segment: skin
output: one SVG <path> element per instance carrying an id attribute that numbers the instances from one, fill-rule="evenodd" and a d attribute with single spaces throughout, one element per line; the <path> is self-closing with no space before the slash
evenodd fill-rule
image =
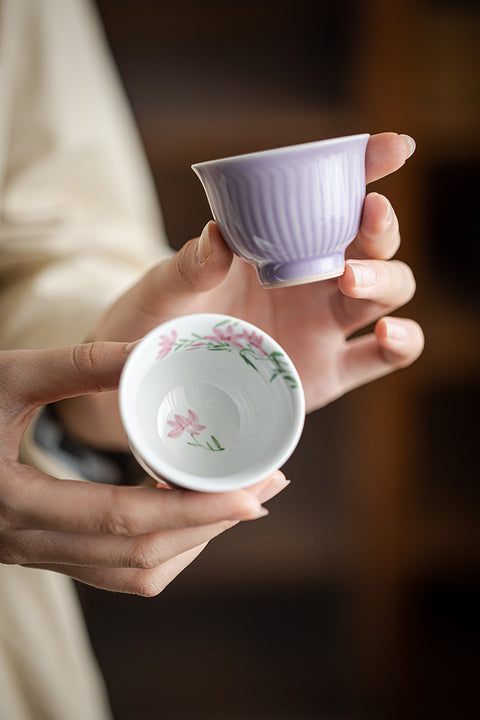
<path id="1" fill-rule="evenodd" d="M 240 522 L 262 517 L 268 512 L 261 505 L 288 485 L 281 471 L 247 490 L 213 494 L 140 487 L 118 487 L 51 477 L 19 462 L 18 455 L 20 439 L 37 409 L 43 405 L 77 393 L 98 393 L 116 386 L 129 349 L 126 343 L 98 343 L 40 351 L 5 351 L 0 353 L 0 392 L 2 399 L 0 410 L 0 562 L 54 570 L 100 588 L 148 596 L 156 595 L 198 555 L 210 539 Z"/>
<path id="2" fill-rule="evenodd" d="M 136 340 L 158 324 L 175 316 L 198 312 L 218 312 L 240 317 L 258 326 L 271 335 L 283 346 L 294 362 L 303 381 L 308 412 L 317 409 L 355 388 L 412 363 L 422 352 L 424 340 L 421 328 L 414 320 L 388 317 L 390 313 L 407 303 L 415 293 L 415 281 L 411 269 L 402 262 L 392 259 L 400 245 L 399 223 L 388 199 L 373 191 L 365 200 L 359 233 L 347 251 L 347 266 L 342 277 L 306 285 L 270 290 L 260 287 L 255 269 L 233 255 L 223 241 L 215 223 L 210 222 L 204 229 L 201 236 L 190 241 L 171 259 L 153 268 L 104 314 L 93 334 L 94 339 L 113 340 Z M 119 449 L 126 447 L 126 440 L 119 420 L 116 395 L 109 393 L 65 402 L 60 409 L 64 421 L 72 433 L 95 446 Z M 383 133 L 370 137 L 366 155 L 367 184 L 397 170 L 404 164 L 414 149 L 414 141 L 396 133 Z M 351 335 L 375 322 L 374 332 L 349 340 Z"/>
<path id="3" fill-rule="evenodd" d="M 249 490 L 218 494 L 207 494 L 146 488 L 125 488 L 54 479 L 17 462 L 19 441 L 37 407 L 58 400 L 58 411 L 70 432 L 93 446 L 109 449 L 126 449 L 126 441 L 119 419 L 116 388 L 128 347 L 125 341 L 134 341 L 166 319 L 194 312 L 219 312 L 244 318 L 274 336 L 294 360 L 304 385 L 308 411 L 312 411 L 359 386 L 412 363 L 423 350 L 423 334 L 417 322 L 388 315 L 409 301 L 415 292 L 414 276 L 406 264 L 392 259 L 400 244 L 399 225 L 388 199 L 373 192 L 366 197 L 360 231 L 349 249 L 346 270 L 340 278 L 291 288 L 263 290 L 252 267 L 232 256 L 213 221 L 170 260 L 153 268 L 106 312 L 93 332 L 94 344 L 44 351 L 11 351 L 0 354 L 0 389 L 5 398 L 0 414 L 1 439 L 0 502 L 0 561 L 52 569 L 101 588 L 150 596 L 158 593 L 199 554 L 208 540 L 240 521 L 263 516 L 262 504 L 288 485 L 280 471 Z M 400 169 L 412 152 L 411 141 L 392 132 L 370 137 L 366 159 L 367 183 Z M 351 334 L 375 322 L 374 332 L 350 339 Z"/>

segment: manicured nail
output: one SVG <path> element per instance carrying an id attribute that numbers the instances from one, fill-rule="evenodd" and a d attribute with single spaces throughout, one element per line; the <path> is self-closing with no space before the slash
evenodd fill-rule
<path id="1" fill-rule="evenodd" d="M 282 477 L 275 477 L 263 488 L 261 490 L 256 496 L 260 503 L 263 503 L 269 500 L 282 491 L 290 484 L 290 481 Z"/>
<path id="2" fill-rule="evenodd" d="M 409 148 L 408 153 L 406 160 L 407 159 L 412 156 L 415 151 L 416 147 L 416 144 L 414 139 L 411 136 L 404 134 L 399 135 L 405 140 Z"/>
<path id="3" fill-rule="evenodd" d="M 257 509 L 246 510 L 245 512 L 233 514 L 229 519 L 233 521 L 245 521 L 258 519 L 266 516 L 269 514 L 269 510 L 260 505 Z"/>
<path id="4" fill-rule="evenodd" d="M 403 342 L 407 336 L 407 331 L 403 323 L 393 318 L 389 318 L 385 320 L 386 330 L 386 335 L 388 340 L 399 342 Z"/>
<path id="5" fill-rule="evenodd" d="M 389 226 L 393 221 L 394 217 L 394 213 L 393 208 L 390 202 L 386 199 L 387 208 L 386 209 L 386 213 L 384 221 L 386 226 Z"/>
<path id="6" fill-rule="evenodd" d="M 132 342 L 128 344 L 125 348 L 126 355 L 127 354 L 128 354 L 139 344 L 141 339 L 139 339 L 137 340 Z"/>
<path id="7" fill-rule="evenodd" d="M 358 287 L 371 287 L 376 283 L 377 277 L 375 269 L 371 264 L 356 261 L 354 262 L 350 261 L 347 263 L 354 275 L 355 281 L 355 285 Z"/>
<path id="8" fill-rule="evenodd" d="M 210 221 L 204 228 L 199 239 L 197 246 L 196 258 L 198 263 L 202 264 L 206 261 L 209 256 L 211 252 L 210 229 Z"/>

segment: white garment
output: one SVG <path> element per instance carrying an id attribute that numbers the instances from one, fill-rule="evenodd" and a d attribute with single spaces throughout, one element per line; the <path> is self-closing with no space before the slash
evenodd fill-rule
<path id="1" fill-rule="evenodd" d="M 0 348 L 50 347 L 84 341 L 104 309 L 150 265 L 170 255 L 152 183 L 134 125 L 119 84 L 94 7 L 86 0 L 0 0 Z M 0 564 L 0 719 L 7 720 L 100 720 L 110 716 L 102 682 L 95 665 L 71 580 L 54 573 Z M 22 456 L 46 471 L 55 474 L 55 463 L 27 442 Z"/>

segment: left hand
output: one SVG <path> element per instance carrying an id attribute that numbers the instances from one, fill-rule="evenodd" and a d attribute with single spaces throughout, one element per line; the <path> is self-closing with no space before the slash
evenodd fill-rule
<path id="1" fill-rule="evenodd" d="M 391 312 L 407 303 L 415 292 L 415 282 L 412 272 L 403 262 L 392 259 L 400 244 L 399 224 L 389 201 L 375 192 L 366 196 L 359 233 L 348 249 L 346 270 L 341 277 L 305 285 L 269 290 L 262 288 L 253 267 L 233 255 L 222 239 L 215 223 L 211 222 L 205 227 L 200 237 L 190 241 L 171 259 L 153 268 L 105 313 L 94 333 L 94 339 L 135 340 L 159 323 L 176 316 L 197 312 L 217 312 L 240 317 L 258 326 L 274 337 L 292 358 L 303 380 L 308 410 L 313 411 L 355 388 L 413 362 L 423 350 L 423 332 L 414 320 L 388 317 Z M 66 401 L 60 412 L 71 431 L 93 445 L 114 448 L 124 447 L 124 441 L 115 399 L 105 393 L 100 395 Z M 366 157 L 367 184 L 399 169 L 411 154 L 411 147 L 405 138 L 394 133 L 385 133 L 370 137 Z M 348 339 L 352 334 L 376 321 L 374 332 L 354 339 Z"/>
<path id="2" fill-rule="evenodd" d="M 19 462 L 18 455 L 20 441 L 28 423 L 41 405 L 80 393 L 96 393 L 116 387 L 130 347 L 124 343 L 99 343 L 44 350 L 12 350 L 0 352 L 0 526 L 0 564 L 16 564 L 58 572 L 99 588 L 148 596 L 156 595 L 194 560 L 210 540 L 242 521 L 251 521 L 264 516 L 267 511 L 262 505 L 289 485 L 280 471 L 246 489 L 220 493 L 208 493 L 140 487 L 122 487 L 53 477 Z"/>

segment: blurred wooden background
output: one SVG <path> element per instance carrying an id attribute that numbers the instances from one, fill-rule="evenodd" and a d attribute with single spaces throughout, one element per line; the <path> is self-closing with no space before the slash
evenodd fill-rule
<path id="1" fill-rule="evenodd" d="M 123 597 L 80 588 L 80 594 L 118 720 L 309 720 L 327 718 L 472 718 L 479 714 L 478 685 L 480 558 L 478 442 L 480 387 L 478 176 L 480 169 L 480 16 L 477 2 L 438 0 L 330 0 L 225 1 L 98 0 L 107 34 L 135 114 L 154 176 L 170 242 L 175 248 L 199 233 L 210 214 L 201 186 L 189 166 L 195 161 L 351 133 L 393 130 L 414 135 L 418 151 L 402 170 L 373 186 L 392 200 L 400 220 L 403 242 L 398 256 L 413 266 L 418 282 L 417 296 L 400 314 L 415 317 L 426 328 L 426 351 L 415 366 L 358 390 L 309 417 L 301 444 L 286 469 L 293 485 L 272 504 L 268 519 L 238 527 L 211 544 L 199 560 L 155 600 Z"/>

